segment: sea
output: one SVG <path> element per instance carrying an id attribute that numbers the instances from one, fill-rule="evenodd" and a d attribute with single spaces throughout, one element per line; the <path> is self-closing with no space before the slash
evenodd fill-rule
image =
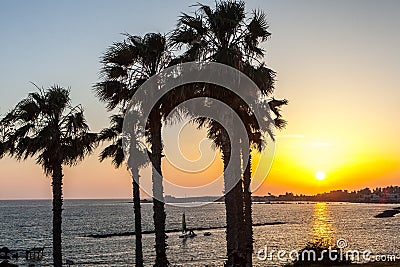
<path id="1" fill-rule="evenodd" d="M 339 241 L 341 246 L 347 250 L 370 251 L 372 255 L 381 255 L 380 259 L 393 260 L 393 255 L 400 265 L 400 216 L 388 218 L 375 218 L 374 216 L 386 210 L 395 208 L 400 205 L 381 204 L 325 203 L 292 202 L 290 203 L 254 203 L 253 207 L 254 241 L 253 266 L 283 266 L 290 262 L 289 252 L 300 251 L 309 243 L 322 238 L 335 245 Z M 115 234 L 134 231 L 134 218 L 133 205 L 130 200 L 112 199 L 114 200 L 65 200 L 63 214 L 63 261 L 70 260 L 77 266 L 135 266 L 135 236 L 112 236 L 104 238 L 95 238 L 87 236 L 101 234 Z M 168 234 L 168 246 L 167 253 L 171 266 L 222 266 L 226 258 L 225 213 L 224 203 L 214 203 L 195 207 L 182 207 L 166 204 L 166 229 L 177 230 Z M 52 215 L 51 200 L 10 200 L 0 202 L 0 246 L 22 251 L 36 247 L 44 247 L 44 258 L 39 262 L 34 262 L 35 266 L 52 266 Z M 144 266 L 152 266 L 155 258 L 154 245 L 154 234 L 143 234 Z M 206 230 L 212 234 L 204 237 L 204 231 L 196 231 L 197 237 L 184 239 L 179 238 L 183 211 L 186 216 L 187 228 L 209 227 L 218 229 Z M 142 203 L 142 226 L 144 231 L 153 231 L 152 203 Z M 25 257 L 10 261 L 26 267 Z M 280 257 L 276 254 L 281 251 Z"/>

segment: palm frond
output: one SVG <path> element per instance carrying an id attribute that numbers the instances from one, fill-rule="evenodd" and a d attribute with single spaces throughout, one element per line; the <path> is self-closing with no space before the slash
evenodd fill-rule
<path id="1" fill-rule="evenodd" d="M 101 59 L 101 63 L 106 64 L 114 64 L 118 66 L 128 66 L 132 64 L 136 59 L 138 54 L 134 47 L 125 42 L 117 42 L 108 48 L 108 49 L 103 55 Z"/>
<path id="2" fill-rule="evenodd" d="M 287 121 L 279 117 L 277 118 L 275 118 L 274 121 L 275 127 L 280 130 L 285 128 L 287 124 Z"/>
<path id="3" fill-rule="evenodd" d="M 34 100 L 29 97 L 25 99 L 18 103 L 14 113 L 17 117 L 17 119 L 18 119 L 24 122 L 28 122 L 36 119 L 40 112 L 42 107 L 37 105 Z"/>
<path id="4" fill-rule="evenodd" d="M 249 53 L 254 53 L 261 58 L 264 54 L 264 50 L 259 47 L 259 43 L 266 41 L 269 36 L 271 35 L 268 31 L 268 25 L 265 13 L 259 10 L 255 10 L 253 13 L 253 18 L 247 26 L 247 32 L 244 38 L 246 49 Z"/>
<path id="5" fill-rule="evenodd" d="M 202 35 L 206 33 L 207 32 L 207 28 L 203 26 L 203 21 L 201 17 L 196 15 L 194 16 L 189 15 L 183 12 L 178 21 L 178 27 L 180 26 L 184 26 L 188 28 L 189 29 L 195 30 L 198 35 Z"/>
<path id="6" fill-rule="evenodd" d="M 270 108 L 276 116 L 278 118 L 282 117 L 281 116 L 281 107 L 288 104 L 288 100 L 284 99 L 282 100 L 278 100 L 274 98 L 271 98 L 273 99 L 269 101 L 268 104 Z"/>
<path id="7" fill-rule="evenodd" d="M 4 142 L 0 141 L 0 159 L 3 158 L 3 157 L 6 153 L 6 144 Z"/>
<path id="8" fill-rule="evenodd" d="M 229 25 L 229 27 L 236 28 L 239 24 L 241 22 L 245 19 L 245 4 L 243 1 L 225 0 L 226 1 L 221 1 L 216 3 L 215 11 L 214 12 L 214 16 L 219 20 L 223 21 Z"/>
<path id="9" fill-rule="evenodd" d="M 199 8 L 199 12 L 204 14 L 210 19 L 214 18 L 213 17 L 214 12 L 213 11 L 210 6 L 204 5 L 200 3 L 196 3 L 198 4 L 193 6 L 198 6 Z"/>
<path id="10" fill-rule="evenodd" d="M 101 155 L 100 153 L 99 159 L 101 162 L 108 158 L 111 158 L 112 160 L 113 165 L 117 168 L 119 168 L 123 163 L 125 159 L 122 146 L 122 139 L 118 139 L 117 141 L 111 144 L 102 150 Z"/>
<path id="11" fill-rule="evenodd" d="M 170 39 L 172 45 L 176 45 L 179 49 L 182 47 L 182 44 L 191 44 L 196 40 L 198 36 L 194 30 L 189 28 L 190 29 L 178 29 L 171 34 Z"/>
<path id="12" fill-rule="evenodd" d="M 48 114 L 52 114 L 60 117 L 65 110 L 70 104 L 70 91 L 57 85 L 54 85 L 49 88 L 46 92 L 45 96 L 46 102 L 46 108 L 48 108 L 44 111 Z"/>
<path id="13" fill-rule="evenodd" d="M 106 103 L 109 110 L 111 110 L 118 106 L 122 101 L 129 99 L 128 97 L 129 93 L 129 90 L 123 82 L 115 80 L 105 80 L 107 81 L 100 82 L 96 84 L 95 83 L 94 90 L 96 95 L 100 100 L 101 101 Z"/>
<path id="14" fill-rule="evenodd" d="M 29 132 L 31 130 L 35 127 L 35 125 L 31 123 L 28 123 L 21 126 L 21 127 L 15 130 L 13 134 L 14 138 L 24 138 Z"/>
<path id="15" fill-rule="evenodd" d="M 46 174 L 51 174 L 54 167 L 58 164 L 65 164 L 70 165 L 75 164 L 80 161 L 88 154 L 92 153 L 97 144 L 97 135 L 89 132 L 89 128 L 84 117 L 82 106 L 71 107 L 69 94 L 69 90 L 55 85 L 46 90 L 42 89 L 38 92 L 30 93 L 28 97 L 18 103 L 15 108 L 8 113 L 0 122 L 0 130 L 7 134 L 2 134 L 1 139 L 1 156 L 7 153 L 18 160 L 25 160 L 31 157 L 36 157 L 36 162 L 42 166 Z"/>
<path id="16" fill-rule="evenodd" d="M 252 80 L 253 80 L 260 90 L 264 95 L 268 95 L 272 93 L 274 89 L 274 85 L 275 81 L 276 73 L 272 70 L 268 68 L 263 64 L 262 64 L 258 66 L 254 66 L 248 63 L 248 62 L 244 65 L 243 72 Z"/>
<path id="17" fill-rule="evenodd" d="M 122 133 L 122 131 L 124 120 L 124 116 L 122 114 L 119 114 L 111 116 L 110 121 L 113 130 L 119 133 Z"/>
<path id="18" fill-rule="evenodd" d="M 101 71 L 101 73 L 105 78 L 110 80 L 125 79 L 128 77 L 128 73 L 127 69 L 121 66 L 117 65 L 110 65 L 112 66 L 106 65 Z"/>
<path id="19" fill-rule="evenodd" d="M 83 111 L 78 111 L 80 112 L 75 112 L 70 114 L 65 117 L 65 127 L 68 134 L 73 133 L 75 134 L 83 130 L 88 130 L 89 127 L 88 126 L 84 117 Z"/>
<path id="20" fill-rule="evenodd" d="M 110 141 L 118 137 L 120 133 L 117 132 L 110 128 L 106 128 L 102 130 L 101 130 L 98 136 L 98 140 L 101 141 Z"/>

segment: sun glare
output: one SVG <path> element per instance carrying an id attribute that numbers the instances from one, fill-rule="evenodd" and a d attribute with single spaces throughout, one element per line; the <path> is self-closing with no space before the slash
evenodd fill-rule
<path id="1" fill-rule="evenodd" d="M 326 173 L 322 171 L 317 171 L 315 175 L 316 179 L 321 181 L 325 179 L 326 177 Z"/>

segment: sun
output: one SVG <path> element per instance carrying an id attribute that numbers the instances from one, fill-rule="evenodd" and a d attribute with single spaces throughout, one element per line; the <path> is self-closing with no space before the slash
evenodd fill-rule
<path id="1" fill-rule="evenodd" d="M 315 175 L 316 179 L 321 181 L 325 179 L 326 177 L 326 173 L 322 171 L 317 171 Z"/>

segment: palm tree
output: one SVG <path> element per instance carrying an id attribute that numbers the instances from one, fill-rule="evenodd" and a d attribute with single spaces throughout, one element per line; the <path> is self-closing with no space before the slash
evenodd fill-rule
<path id="1" fill-rule="evenodd" d="M 240 165 L 245 167 L 243 174 L 243 210 L 239 210 L 234 219 L 240 219 L 243 225 L 235 230 L 239 231 L 237 248 L 235 249 L 242 251 L 240 255 L 236 255 L 235 262 L 243 266 L 252 266 L 252 255 L 253 249 L 251 195 L 250 187 L 251 179 L 251 153 L 253 149 L 261 153 L 266 144 L 263 138 L 263 132 L 259 126 L 256 118 L 244 101 L 231 93 L 225 91 L 227 103 L 236 111 L 245 127 L 250 144 L 242 143 L 235 145 L 241 145 L 241 150 L 242 154 L 248 153 L 248 162 L 243 162 L 244 157 L 242 156 Z M 194 121 L 201 127 L 207 128 L 208 132 L 208 138 L 213 140 L 217 148 L 220 148 L 223 153 L 224 164 L 233 159 L 224 151 L 230 152 L 229 147 L 225 148 L 222 146 L 231 144 L 226 144 L 227 132 L 219 123 L 208 118 L 199 118 Z M 286 122 L 281 117 L 280 110 L 280 106 L 287 104 L 287 100 L 276 100 L 274 99 L 267 102 L 268 105 L 274 108 L 275 119 L 274 120 L 275 124 L 269 127 L 276 127 L 280 129 L 284 127 Z M 232 219 L 238 208 L 237 206 L 229 206 L 227 209 L 227 218 L 230 211 L 232 215 L 227 220 Z M 272 131 L 267 132 L 274 141 L 274 137 Z M 246 144 L 251 146 L 246 148 Z M 243 218 L 238 216 L 244 216 Z"/>
<path id="2" fill-rule="evenodd" d="M 148 79 L 159 72 L 169 64 L 170 56 L 165 37 L 158 33 L 148 33 L 144 37 L 134 36 L 126 34 L 126 39 L 121 42 L 114 43 L 102 57 L 103 69 L 102 67 L 103 81 L 96 84 L 94 88 L 97 96 L 101 101 L 106 102 L 109 110 L 119 109 L 120 113 L 125 114 L 128 103 L 138 88 Z M 146 127 L 147 139 L 151 147 L 150 159 L 151 158 L 153 170 L 152 174 L 153 190 L 153 217 L 155 229 L 155 239 L 156 259 L 155 266 L 166 266 L 169 264 L 167 259 L 166 252 L 165 218 L 166 218 L 163 196 L 163 190 L 161 165 L 162 153 L 162 141 L 161 137 L 162 121 L 163 116 L 161 106 L 166 103 L 161 102 L 156 104 L 150 115 Z"/>
<path id="3" fill-rule="evenodd" d="M 254 128 L 252 132 L 249 126 L 248 133 L 249 139 L 251 143 L 250 149 L 243 147 L 241 152 L 244 153 L 248 150 L 248 162 L 242 162 L 242 166 L 246 166 L 243 173 L 243 190 L 244 194 L 243 198 L 244 202 L 244 231 L 245 233 L 243 242 L 246 253 L 246 266 L 252 266 L 253 245 L 252 214 L 252 193 L 250 188 L 252 172 L 251 168 L 252 164 L 252 151 L 254 150 L 260 153 L 266 144 L 262 141 L 260 129 Z M 282 117 L 280 107 L 288 104 L 288 100 L 278 100 L 274 99 L 268 101 L 269 106 L 275 116 L 274 121 L 274 127 L 278 129 L 283 129 L 286 125 L 286 121 Z M 245 125 L 254 125 L 254 117 L 243 118 Z M 275 140 L 275 137 L 270 133 L 271 140 Z"/>
<path id="4" fill-rule="evenodd" d="M 139 170 L 147 164 L 147 157 L 138 152 L 142 151 L 142 144 L 140 139 L 139 130 L 137 129 L 138 125 L 134 125 L 133 131 L 135 134 L 131 140 L 131 150 L 135 148 L 135 158 L 131 157 L 128 158 L 128 162 L 133 180 L 132 184 L 133 186 L 133 197 L 135 220 L 135 240 L 136 244 L 135 249 L 135 266 L 139 267 L 143 267 L 142 233 L 141 218 L 140 193 L 139 181 L 140 179 Z M 112 143 L 103 149 L 99 158 L 101 162 L 108 158 L 112 158 L 112 164 L 118 169 L 125 161 L 125 156 L 122 143 L 123 122 L 124 118 L 123 114 L 120 114 L 111 116 L 111 126 L 101 131 L 98 137 L 99 141 L 107 141 Z"/>
<path id="5" fill-rule="evenodd" d="M 229 162 L 233 166 L 240 166 L 240 160 L 238 163 L 238 155 L 232 155 L 236 158 L 231 157 L 231 144 L 229 141 L 229 136 L 224 127 L 217 122 L 206 118 L 200 118 L 195 120 L 199 125 L 199 127 L 206 127 L 208 132 L 208 138 L 214 141 L 215 146 L 221 150 L 222 154 L 222 158 L 224 165 L 224 177 L 225 197 L 226 217 L 227 231 L 226 229 L 227 251 L 228 260 L 227 265 L 230 266 L 235 264 L 239 264 L 244 260 L 239 258 L 239 248 L 240 244 L 239 239 L 239 232 L 243 231 L 243 195 L 238 192 L 238 187 L 241 192 L 242 179 L 234 186 L 231 181 L 236 181 L 233 173 L 225 173 Z M 242 224 L 242 226 L 239 225 L 239 220 Z M 229 192 L 227 188 L 231 189 Z M 238 217 L 240 214 L 242 217 Z"/>
<path id="6" fill-rule="evenodd" d="M 1 121 L 0 126 L 5 133 L 4 137 L 6 141 L 8 154 L 18 160 L 25 160 L 31 157 L 35 157 L 37 164 L 41 165 L 46 175 L 52 175 L 53 207 L 53 260 L 54 266 L 62 267 L 62 248 L 61 244 L 62 224 L 62 187 L 63 173 L 62 168 L 64 165 L 71 166 L 76 164 L 80 161 L 95 148 L 97 140 L 97 135 L 90 132 L 83 113 L 83 109 L 80 105 L 72 107 L 68 90 L 56 85 L 46 90 L 39 90 L 39 92 L 31 93 L 24 99 L 17 104 Z"/>
<path id="7" fill-rule="evenodd" d="M 177 28 L 172 32 L 171 39 L 172 45 L 179 49 L 186 48 L 185 52 L 172 62 L 177 63 L 197 60 L 223 63 L 239 70 L 246 74 L 257 84 L 264 98 L 273 92 L 275 73 L 261 62 L 265 51 L 259 47 L 260 42 L 266 41 L 270 35 L 265 15 L 262 11 L 254 11 L 250 19 L 246 20 L 245 5 L 244 1 L 217 1 L 214 9 L 200 3 L 196 12 L 191 15 L 183 13 L 178 21 Z M 246 253 L 246 248 L 251 245 L 243 245 L 245 240 L 251 243 L 252 248 L 251 233 L 243 229 L 245 219 L 243 215 L 243 182 L 240 178 L 234 189 L 226 193 L 225 199 L 227 220 L 227 254 L 228 258 L 227 265 L 230 266 L 243 263 Z M 222 151 L 224 161 L 231 156 L 231 148 L 228 142 L 227 133 L 220 129 L 220 125 L 216 124 L 210 131 L 209 135 L 214 136 L 214 140 L 221 142 L 220 147 Z M 209 96 L 213 95 L 227 103 L 226 91 L 215 86 L 207 86 L 209 91 L 204 93 Z M 230 105 L 235 110 L 243 113 L 247 109 L 242 109 L 238 106 Z M 237 104 L 234 96 L 230 96 L 231 104 Z M 239 140 L 230 140 L 235 145 L 239 145 Z M 247 202 L 252 198 L 246 195 Z M 244 235 L 250 235 L 247 239 Z"/>

